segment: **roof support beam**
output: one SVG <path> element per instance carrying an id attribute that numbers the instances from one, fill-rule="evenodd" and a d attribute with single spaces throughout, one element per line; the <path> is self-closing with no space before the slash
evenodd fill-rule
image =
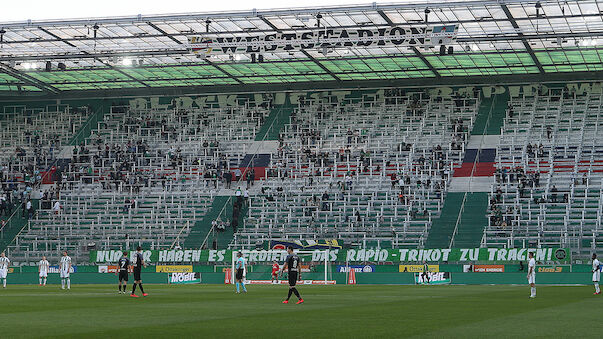
<path id="1" fill-rule="evenodd" d="M 318 66 L 324 71 L 337 81 L 341 81 L 341 80 L 336 74 L 331 71 L 305 50 L 302 50 L 302 53 L 307 57 L 314 63 Z"/>
<path id="2" fill-rule="evenodd" d="M 277 32 L 281 32 L 282 31 L 278 28 L 271 22 L 263 16 L 259 16 L 260 19 L 275 31 Z"/>
<path id="3" fill-rule="evenodd" d="M 412 46 L 411 48 L 415 54 L 429 69 L 438 78 L 441 76 L 437 70 L 433 66 L 415 46 Z M 395 24 L 382 10 L 378 10 L 377 13 L 391 26 L 395 26 Z"/>
<path id="4" fill-rule="evenodd" d="M 205 59 L 206 63 L 212 66 L 230 78 L 234 80 L 239 84 L 243 84 L 243 82 L 233 75 L 226 71 L 218 65 L 207 59 Z"/>
<path id="5" fill-rule="evenodd" d="M 70 46 L 71 47 L 76 47 L 75 45 L 70 42 L 63 39 L 57 35 L 51 32 L 47 29 L 43 27 L 38 27 L 38 29 L 50 36 Z"/>
<path id="6" fill-rule="evenodd" d="M 145 52 L 115 53 L 82 53 L 75 55 L 62 55 L 46 56 L 42 55 L 32 56 L 20 56 L 14 57 L 10 56 L 0 56 L 0 62 L 19 61 L 61 60 L 78 59 L 108 58 L 113 57 L 123 57 L 127 56 L 134 57 L 162 56 L 179 55 L 189 53 L 189 51 L 181 50 L 175 51 L 149 51 Z M 511 54 L 515 54 L 519 52 L 513 50 L 505 51 L 499 51 L 493 50 L 491 51 L 483 51 L 479 54 L 486 55 L 490 55 L 494 54 L 498 55 Z M 347 57 L 347 59 L 373 59 L 392 58 L 391 54 L 383 56 L 361 56 L 363 57 L 353 56 Z M 460 51 L 455 51 L 455 55 L 469 55 L 476 54 L 473 52 L 467 52 L 462 50 Z M 573 47 L 564 47 L 563 51 L 579 51 L 583 48 Z M 291 60 L 283 59 L 270 61 L 271 63 L 290 62 Z M 163 67 L 166 65 L 147 65 L 149 64 L 140 67 Z M 591 50 L 602 51 L 603 47 L 592 47 Z M 337 60 L 333 58 L 328 58 L 324 60 Z M 397 57 L 405 57 L 409 55 L 394 56 Z M 523 51 L 518 51 L 521 53 L 528 53 Z"/>
<path id="7" fill-rule="evenodd" d="M 169 38 L 171 40 L 181 45 L 183 44 L 182 42 L 166 32 L 162 29 L 156 25 L 149 21 L 148 20 L 147 25 L 148 25 L 160 33 L 164 36 Z"/>
<path id="8" fill-rule="evenodd" d="M 535 55 L 534 52 L 529 43 L 524 37 L 523 39 L 523 34 L 520 30 L 519 26 L 507 6 L 504 3 L 500 5 L 503 11 L 507 17 L 512 26 L 518 31 L 517 33 L 521 40 L 526 50 L 539 70 L 540 74 L 544 74 L 545 72 L 542 65 L 538 59 Z"/>
<path id="9" fill-rule="evenodd" d="M 94 61 L 95 60 L 116 71 L 134 81 L 139 83 L 148 88 L 151 88 L 147 84 L 135 78 L 119 69 L 115 67 L 109 63 L 101 60 L 100 58 L 96 57 L 94 57 Z M 47 34 L 68 45 L 72 47 L 78 47 L 73 44 L 61 38 L 47 29 L 42 27 L 38 27 L 40 30 Z M 83 51 L 84 54 L 88 54 L 87 52 Z"/>
<path id="10" fill-rule="evenodd" d="M 47 93 L 56 94 L 60 92 L 60 90 L 37 79 L 26 74 L 22 73 L 7 65 L 0 62 L 0 72 L 3 72 L 19 80 L 28 85 L 34 86 L 34 87 L 38 88 Z"/>
<path id="11" fill-rule="evenodd" d="M 301 50 L 302 53 L 315 64 L 328 74 L 334 79 L 340 83 L 341 79 L 321 63 L 309 53 L 305 50 Z M 260 16 L 260 19 L 270 27 L 276 31 L 277 32 L 281 32 L 281 30 L 277 27 L 269 20 L 262 16 Z"/>
<path id="12" fill-rule="evenodd" d="M 136 78 L 116 67 L 107 62 L 104 61 L 98 58 L 93 58 L 97 61 L 103 64 L 113 70 L 114 70 L 130 79 L 135 82 L 137 82 L 143 85 L 144 87 L 148 88 L 152 87 L 142 81 Z"/>

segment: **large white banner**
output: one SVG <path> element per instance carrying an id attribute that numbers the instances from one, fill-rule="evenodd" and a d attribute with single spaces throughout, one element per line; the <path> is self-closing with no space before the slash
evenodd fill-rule
<path id="1" fill-rule="evenodd" d="M 189 47 L 194 53 L 217 54 L 233 54 L 289 52 L 312 49 L 319 49 L 362 47 L 409 46 L 435 45 L 448 44 L 455 41 L 458 33 L 458 25 L 443 25 L 418 28 L 413 28 L 397 26 L 381 28 L 327 29 L 277 33 L 251 36 L 222 36 L 210 33 L 189 37 Z"/>

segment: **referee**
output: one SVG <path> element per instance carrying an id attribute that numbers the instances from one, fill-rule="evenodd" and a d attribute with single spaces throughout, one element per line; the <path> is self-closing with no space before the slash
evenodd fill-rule
<path id="1" fill-rule="evenodd" d="M 144 261 L 142 254 L 142 250 L 141 246 L 138 246 L 135 256 L 134 269 L 133 268 L 134 282 L 131 297 L 140 297 L 135 294 L 137 283 L 139 286 L 143 296 L 146 297 L 148 294 L 144 292 L 141 279 L 141 271 L 143 266 L 146 267 L 146 263 Z"/>
<path id="2" fill-rule="evenodd" d="M 241 251 L 237 253 L 236 268 L 236 273 L 235 277 L 236 281 L 236 293 L 240 293 L 240 287 L 242 286 L 244 292 L 246 293 L 247 291 L 243 280 L 246 267 L 246 262 Z"/>
<path id="3" fill-rule="evenodd" d="M 304 302 L 296 288 L 297 279 L 301 279 L 299 268 L 300 259 L 293 251 L 293 247 L 288 245 L 287 250 L 288 255 L 284 265 L 281 271 L 282 272 L 286 269 L 288 270 L 289 290 L 287 299 L 281 303 L 288 304 L 292 293 L 294 293 L 298 299 L 298 302 L 295 304 L 300 304 Z"/>

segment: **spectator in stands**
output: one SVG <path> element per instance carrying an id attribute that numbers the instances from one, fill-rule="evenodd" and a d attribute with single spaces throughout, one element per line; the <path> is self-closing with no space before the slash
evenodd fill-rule
<path id="1" fill-rule="evenodd" d="M 255 177 L 255 170 L 252 168 L 251 170 L 247 171 L 247 188 L 250 188 L 248 187 L 253 186 L 253 184 Z"/>
<path id="2" fill-rule="evenodd" d="M 232 173 L 229 171 L 225 171 L 227 172 L 224 172 L 223 176 L 226 186 L 227 189 L 230 189 L 231 187 L 232 177 Z"/>
<path id="3" fill-rule="evenodd" d="M 558 191 L 555 185 L 554 184 L 551 190 L 552 194 L 551 195 L 551 199 L 553 203 L 556 203 L 557 201 L 557 191 Z"/>
<path id="4" fill-rule="evenodd" d="M 61 207 L 60 203 L 57 199 L 54 204 L 52 208 L 54 214 L 57 215 L 60 213 Z"/>
<path id="5" fill-rule="evenodd" d="M 240 179 L 242 175 L 241 169 L 237 168 L 234 170 L 235 180 L 237 183 Z"/>
<path id="6" fill-rule="evenodd" d="M 328 209 L 328 204 L 329 194 L 325 191 L 322 196 L 321 201 L 322 199 L 322 211 L 327 211 Z"/>
<path id="7" fill-rule="evenodd" d="M 249 202 L 249 190 L 247 189 L 245 189 L 243 193 L 243 197 L 246 204 L 250 203 Z"/>
<path id="8" fill-rule="evenodd" d="M 27 215 L 27 217 L 29 220 L 32 219 L 34 212 L 31 200 L 29 199 L 28 199 L 25 206 L 26 211 Z"/>
<path id="9" fill-rule="evenodd" d="M 552 128 L 549 126 L 547 126 L 547 130 L 546 131 L 547 135 L 547 139 L 550 140 L 551 138 L 552 132 Z"/>
<path id="10" fill-rule="evenodd" d="M 0 216 L 3 216 L 7 210 L 7 206 L 8 202 L 7 199 L 6 194 L 2 194 L 1 196 L 0 194 Z M 7 213 L 6 213 L 7 215 L 9 214 Z"/>
<path id="11" fill-rule="evenodd" d="M 242 196 L 242 192 L 240 187 L 239 186 L 235 192 L 236 202 L 234 203 L 238 204 L 241 204 L 243 198 Z"/>
<path id="12" fill-rule="evenodd" d="M 582 177 L 582 185 L 585 185 L 586 186 L 588 182 L 588 180 L 587 173 L 584 173 Z"/>

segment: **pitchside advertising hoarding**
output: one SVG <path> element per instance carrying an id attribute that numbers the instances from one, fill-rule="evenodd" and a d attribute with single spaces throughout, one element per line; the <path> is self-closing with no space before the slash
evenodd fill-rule
<path id="1" fill-rule="evenodd" d="M 53 265 L 55 266 L 49 266 L 48 273 L 60 273 L 60 270 L 58 265 Z M 73 266 L 73 264 L 70 268 L 70 273 L 77 273 L 77 266 Z"/>
<path id="2" fill-rule="evenodd" d="M 155 267 L 157 273 L 189 273 L 193 272 L 193 266 L 191 265 L 158 265 Z"/>
<path id="3" fill-rule="evenodd" d="M 427 272 L 427 274 L 421 273 L 415 273 L 415 284 L 422 285 L 427 284 L 432 285 L 451 284 L 451 274 L 448 272 Z"/>
<path id="4" fill-rule="evenodd" d="M 517 249 L 475 248 L 472 249 L 338 249 L 328 250 L 328 261 L 335 262 L 370 262 L 383 263 L 428 262 L 497 262 L 501 263 L 508 262 L 525 261 L 528 257 L 528 252 L 534 252 L 536 261 L 553 261 L 561 263 L 570 263 L 570 250 L 563 248 Z M 233 250 L 146 250 L 141 252 L 146 263 L 187 263 L 210 262 L 231 263 Z M 258 262 L 284 261 L 287 255 L 286 251 L 278 250 L 265 250 L 261 251 L 241 251 L 249 263 Z M 118 261 L 124 253 L 120 250 L 109 250 L 105 251 L 90 251 L 90 259 L 91 263 L 113 263 Z M 317 262 L 324 262 L 325 250 L 316 250 L 306 260 Z M 132 259 L 136 252 L 132 251 L 128 253 Z"/>
<path id="5" fill-rule="evenodd" d="M 473 268 L 473 272 L 492 273 L 503 273 L 504 271 L 504 265 L 474 265 Z"/>
<path id="6" fill-rule="evenodd" d="M 338 265 L 337 268 L 337 272 L 342 273 L 347 273 L 351 271 L 352 269 L 356 273 L 372 273 L 376 270 L 374 265 Z"/>
<path id="7" fill-rule="evenodd" d="M 168 278 L 168 283 L 171 284 L 197 284 L 201 283 L 201 273 L 197 272 L 190 272 L 182 273 L 184 272 L 181 272 L 177 273 L 169 273 Z"/>
<path id="8" fill-rule="evenodd" d="M 425 266 L 421 265 L 399 265 L 399 272 L 408 272 L 412 273 L 417 272 L 423 272 Z M 439 265 L 428 265 L 428 268 L 429 272 L 439 272 Z"/>

